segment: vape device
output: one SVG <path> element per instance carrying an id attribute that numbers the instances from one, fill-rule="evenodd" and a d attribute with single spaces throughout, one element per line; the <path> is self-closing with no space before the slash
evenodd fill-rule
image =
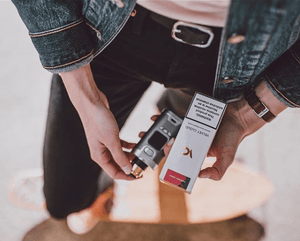
<path id="1" fill-rule="evenodd" d="M 182 122 L 182 119 L 175 114 L 169 110 L 164 110 L 147 132 L 144 135 L 132 151 L 136 157 L 132 160 L 132 170 L 130 175 L 136 178 L 141 177 L 143 172 L 148 166 L 153 170 L 157 167 L 163 156 L 163 149 L 164 145 L 177 135 Z"/>

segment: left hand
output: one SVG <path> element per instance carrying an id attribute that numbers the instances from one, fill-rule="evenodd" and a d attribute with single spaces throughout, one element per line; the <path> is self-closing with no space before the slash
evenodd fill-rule
<path id="1" fill-rule="evenodd" d="M 94 79 L 92 71 L 89 64 L 78 69 L 68 72 L 60 73 L 71 101 L 77 111 L 82 123 L 90 152 L 91 159 L 97 163 L 111 178 L 115 179 L 134 180 L 134 177 L 129 176 L 132 166 L 130 162 L 133 158 L 133 154 L 123 150 L 123 148 L 129 149 L 133 148 L 135 144 L 126 142 L 120 139 L 119 134 L 119 130 L 116 119 L 110 110 L 108 101 L 104 93 L 98 89 Z"/>

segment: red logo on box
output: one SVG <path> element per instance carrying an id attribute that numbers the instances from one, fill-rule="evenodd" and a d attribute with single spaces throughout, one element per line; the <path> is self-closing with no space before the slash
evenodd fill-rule
<path id="1" fill-rule="evenodd" d="M 187 188 L 189 183 L 191 179 L 190 178 L 183 175 L 172 170 L 168 169 L 164 178 L 164 182 L 165 181 L 172 184 L 185 189 Z"/>

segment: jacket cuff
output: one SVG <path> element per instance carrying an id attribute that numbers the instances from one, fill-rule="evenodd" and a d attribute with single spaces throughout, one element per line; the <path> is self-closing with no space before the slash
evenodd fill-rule
<path id="1" fill-rule="evenodd" d="M 39 54 L 41 62 L 44 68 L 49 71 L 53 73 L 57 73 L 70 71 L 81 67 L 87 64 L 92 61 L 93 57 L 93 51 L 89 29 L 85 24 L 84 20 L 78 20 L 74 22 L 59 28 L 48 31 L 37 33 L 30 33 L 31 39 L 35 47 Z"/>
<path id="2" fill-rule="evenodd" d="M 262 77 L 268 87 L 272 92 L 281 102 L 290 107 L 300 107 L 300 41 L 298 40 L 293 46 L 272 63 L 264 72 Z"/>

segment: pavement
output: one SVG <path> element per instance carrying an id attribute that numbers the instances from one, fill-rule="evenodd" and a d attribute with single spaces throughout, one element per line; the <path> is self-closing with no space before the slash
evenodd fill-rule
<path id="1" fill-rule="evenodd" d="M 30 211 L 16 207 L 8 199 L 7 190 L 8 184 L 12 177 L 20 171 L 33 168 L 40 168 L 42 160 L 42 147 L 45 125 L 51 75 L 41 67 L 38 57 L 31 42 L 25 27 L 11 2 L 7 1 L 0 1 L 0 87 L 0 167 L 0 240 L 7 241 L 16 241 L 21 240 L 25 233 L 36 224 L 48 217 L 47 213 L 38 211 Z M 300 179 L 299 175 L 300 163 L 300 124 L 299 120 L 300 114 L 299 109 L 288 109 L 269 124 L 253 135 L 245 139 L 239 148 L 236 159 L 269 177 L 275 188 L 273 196 L 262 206 L 249 212 L 248 216 L 264 228 L 265 236 L 259 240 L 266 241 L 300 241 L 300 235 Z M 155 110 L 154 103 L 163 89 L 162 85 L 154 84 L 147 93 L 147 101 L 143 101 L 134 113 L 135 117 L 130 118 L 126 126 L 130 131 L 130 136 L 126 135 L 127 141 L 136 141 L 137 135 L 140 130 L 145 130 L 145 126 L 149 125 L 149 118 Z M 184 237 L 188 241 L 200 239 Z"/>

